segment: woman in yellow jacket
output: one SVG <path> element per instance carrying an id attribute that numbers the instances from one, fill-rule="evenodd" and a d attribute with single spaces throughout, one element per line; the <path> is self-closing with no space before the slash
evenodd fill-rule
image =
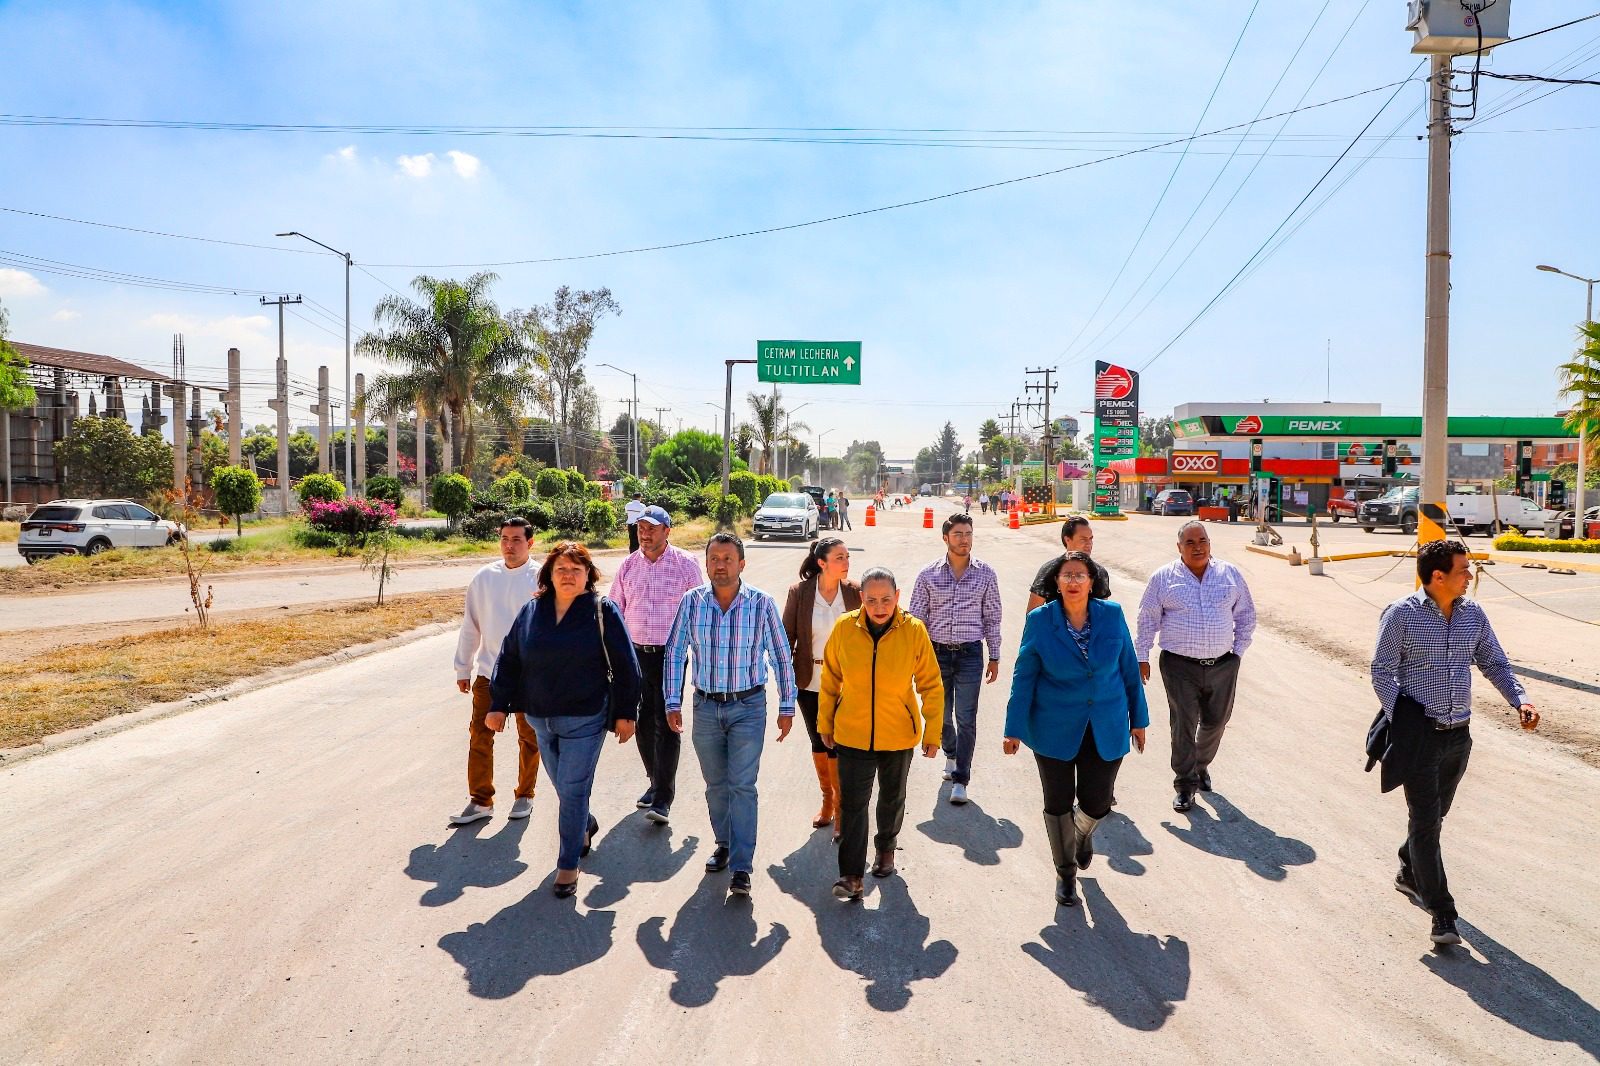
<path id="1" fill-rule="evenodd" d="M 934 650 L 923 623 L 898 608 L 899 589 L 893 573 L 884 568 L 872 568 L 861 578 L 861 609 L 844 614 L 835 625 L 824 650 L 817 728 L 822 741 L 837 752 L 839 781 L 840 876 L 832 891 L 842 901 L 862 898 L 867 839 L 867 808 L 876 775 L 878 787 L 875 878 L 895 873 L 895 849 L 904 814 L 907 780 L 912 757 L 919 744 L 924 758 L 933 759 L 939 751 L 945 694 Z"/>

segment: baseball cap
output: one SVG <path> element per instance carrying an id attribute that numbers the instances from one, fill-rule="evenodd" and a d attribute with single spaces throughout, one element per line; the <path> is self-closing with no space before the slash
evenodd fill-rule
<path id="1" fill-rule="evenodd" d="M 637 521 L 644 522 L 650 522 L 657 525 L 670 528 L 672 524 L 671 517 L 668 512 L 659 506 L 650 506 L 642 513 Z"/>

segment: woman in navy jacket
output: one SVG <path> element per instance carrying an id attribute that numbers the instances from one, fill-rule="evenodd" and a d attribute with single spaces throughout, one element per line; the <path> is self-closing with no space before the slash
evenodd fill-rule
<path id="1" fill-rule="evenodd" d="M 1087 554 L 1075 551 L 1065 554 L 1055 578 L 1062 598 L 1036 608 L 1027 615 L 1008 704 L 1003 751 L 1012 756 L 1024 743 L 1035 753 L 1043 788 L 1046 832 L 1058 876 L 1056 899 L 1064 906 L 1077 905 L 1076 873 L 1093 859 L 1092 836 L 1097 823 L 1109 813 L 1117 772 L 1132 743 L 1142 754 L 1149 717 L 1133 641 L 1119 604 L 1090 596 L 1096 569 Z"/>

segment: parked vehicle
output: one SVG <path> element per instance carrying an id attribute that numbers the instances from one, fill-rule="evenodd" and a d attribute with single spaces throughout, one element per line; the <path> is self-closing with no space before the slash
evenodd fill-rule
<path id="1" fill-rule="evenodd" d="M 807 540 L 817 538 L 821 524 L 817 506 L 810 494 L 803 493 L 774 493 L 768 496 L 755 513 L 753 521 L 754 536 L 759 540 L 769 537 L 789 536 Z"/>
<path id="2" fill-rule="evenodd" d="M 1553 539 L 1570 539 L 1581 534 L 1575 531 L 1574 513 L 1571 509 L 1550 516 L 1544 524 L 1544 535 Z M 1584 517 L 1584 530 L 1589 529 L 1591 523 L 1600 522 L 1600 505 L 1586 509 Z"/>
<path id="3" fill-rule="evenodd" d="M 1337 523 L 1343 518 L 1357 519 L 1359 507 L 1355 500 L 1347 497 L 1330 498 L 1327 504 L 1327 510 L 1333 522 Z"/>
<path id="4" fill-rule="evenodd" d="M 1166 489 L 1157 495 L 1152 505 L 1153 513 L 1159 515 L 1193 516 L 1195 512 L 1194 497 L 1185 489 Z"/>
<path id="5" fill-rule="evenodd" d="M 1452 521 L 1464 534 L 1477 533 L 1496 535 L 1510 528 L 1543 532 L 1547 519 L 1554 517 L 1554 512 L 1545 510 L 1527 498 L 1510 494 L 1486 494 L 1448 494 L 1445 502 Z"/>
<path id="6" fill-rule="evenodd" d="M 178 523 L 163 519 L 138 503 L 128 500 L 100 500 L 64 499 L 41 505 L 21 524 L 17 550 L 29 564 L 60 555 L 96 555 L 114 548 L 159 547 L 174 544 L 183 539 L 186 533 Z"/>
<path id="7" fill-rule="evenodd" d="M 1362 529 L 1370 534 L 1380 526 L 1394 526 L 1407 536 L 1416 533 L 1418 518 L 1418 488 L 1395 486 L 1379 496 L 1360 505 L 1359 518 Z"/>

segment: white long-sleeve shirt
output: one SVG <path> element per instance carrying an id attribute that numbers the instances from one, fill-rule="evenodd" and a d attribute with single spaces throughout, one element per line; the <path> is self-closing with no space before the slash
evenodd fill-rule
<path id="1" fill-rule="evenodd" d="M 473 675 L 491 678 L 500 649 L 520 610 L 534 596 L 539 568 L 530 561 L 512 570 L 501 560 L 485 566 L 475 574 L 467 590 L 463 622 L 460 631 L 454 665 L 458 679 L 471 680 Z"/>

